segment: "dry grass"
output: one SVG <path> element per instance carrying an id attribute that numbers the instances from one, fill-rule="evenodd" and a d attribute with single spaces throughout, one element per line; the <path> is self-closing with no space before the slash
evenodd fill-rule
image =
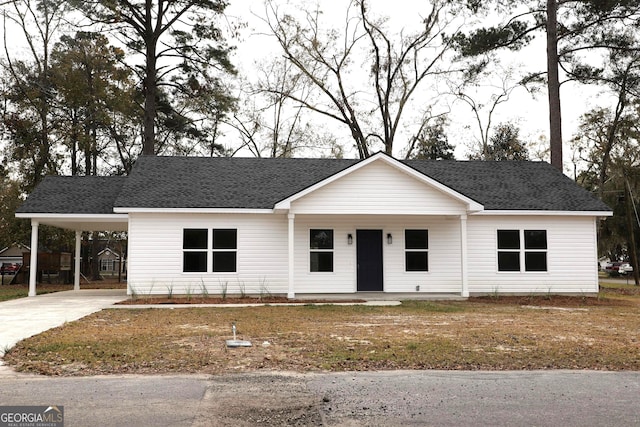
<path id="1" fill-rule="evenodd" d="M 575 369 L 640 370 L 640 296 L 606 298 L 558 297 L 496 298 L 474 299 L 462 302 L 435 302 L 411 301 L 397 307 L 337 306 L 302 306 L 242 308 L 186 308 L 182 309 L 106 310 L 23 341 L 5 355 L 5 362 L 21 370 L 53 375 L 82 375 L 108 373 L 168 373 L 189 372 L 212 373 L 259 370 L 321 371 L 325 370 L 424 369 Z M 226 349 L 224 340 L 231 339 L 231 322 L 237 323 L 238 338 L 252 341 L 252 348 Z"/>

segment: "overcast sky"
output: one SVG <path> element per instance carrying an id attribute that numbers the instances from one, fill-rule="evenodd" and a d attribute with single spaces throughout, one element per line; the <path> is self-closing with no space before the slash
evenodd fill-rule
<path id="1" fill-rule="evenodd" d="M 279 47 L 273 38 L 266 35 L 268 29 L 259 17 L 264 15 L 263 0 L 232 0 L 225 13 L 232 19 L 245 22 L 249 25 L 242 33 L 241 41 L 231 40 L 238 46 L 233 59 L 240 71 L 249 76 L 255 75 L 254 62 L 259 62 L 280 54 Z M 521 139 L 530 142 L 546 138 L 548 134 L 548 112 L 546 91 L 541 91 L 534 100 L 524 89 L 516 89 L 509 102 L 498 107 L 493 119 L 494 124 L 509 121 L 516 123 L 521 129 Z M 573 172 L 572 154 L 569 142 L 577 130 L 578 120 L 583 113 L 598 104 L 606 105 L 606 96 L 601 95 L 601 90 L 568 83 L 562 86 L 561 93 L 562 105 L 565 172 Z M 376 14 L 390 17 L 389 26 L 399 30 L 420 23 L 420 16 L 424 15 L 428 2 L 417 2 L 413 0 L 370 0 L 370 6 Z M 456 158 L 462 159 L 466 158 L 467 144 L 477 138 L 478 132 L 475 121 L 468 106 L 461 102 L 451 104 L 449 135 L 451 143 L 456 147 Z M 515 55 L 505 56 L 505 65 L 510 63 L 531 71 L 541 71 L 546 69 L 545 46 L 542 36 L 528 47 Z M 324 15 L 338 23 L 342 23 L 349 0 L 318 0 Z M 348 129 L 337 126 L 334 133 L 344 136 L 348 141 Z M 297 1 L 307 6 L 313 1 L 291 0 L 276 0 L 283 4 Z M 9 31 L 9 43 L 15 43 Z"/>
<path id="2" fill-rule="evenodd" d="M 265 13 L 262 0 L 244 0 L 231 3 L 227 11 L 230 16 L 236 16 L 248 23 L 248 27 L 244 32 L 244 40 L 238 44 L 236 59 L 245 72 L 251 73 L 252 62 L 278 54 L 278 47 L 274 40 L 264 34 L 267 30 L 262 22 L 255 15 L 261 16 Z M 509 102 L 498 107 L 492 123 L 512 121 L 521 126 L 521 137 L 528 142 L 548 137 L 548 112 L 546 91 L 542 91 L 534 98 L 523 89 L 516 89 Z M 602 101 L 601 90 L 568 83 L 563 85 L 561 89 L 565 169 L 573 171 L 569 141 L 577 130 L 578 120 L 583 113 Z M 410 0 L 371 0 L 370 6 L 377 14 L 389 16 L 391 25 L 399 28 L 416 22 L 425 12 L 424 2 L 418 2 Z M 450 142 L 456 146 L 456 158 L 465 158 L 466 150 L 464 142 L 473 140 L 477 134 L 476 124 L 468 106 L 460 102 L 455 102 L 451 107 Z M 505 64 L 509 63 L 528 71 L 541 71 L 546 69 L 545 42 L 542 35 L 528 47 L 515 55 L 504 55 Z M 319 0 L 322 12 L 328 16 L 334 16 L 338 23 L 342 22 L 348 0 Z"/>

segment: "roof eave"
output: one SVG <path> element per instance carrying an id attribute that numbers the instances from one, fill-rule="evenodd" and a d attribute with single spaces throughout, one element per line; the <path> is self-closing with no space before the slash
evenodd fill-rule
<path id="1" fill-rule="evenodd" d="M 199 214 L 270 214 L 275 213 L 274 209 L 262 208 L 264 209 L 256 208 L 175 208 L 159 208 L 137 207 L 115 207 L 114 212 L 119 214 L 142 213 L 151 213 L 156 214 L 160 213 L 169 214 L 177 213 L 182 214 L 190 214 L 194 213 Z"/>
<path id="2" fill-rule="evenodd" d="M 581 211 L 559 210 L 485 210 L 483 211 L 473 213 L 472 215 L 493 216 L 505 215 L 510 216 L 529 216 L 533 215 L 538 216 L 579 216 L 602 217 L 608 217 L 613 216 L 613 211 L 587 211 L 589 210 Z"/>

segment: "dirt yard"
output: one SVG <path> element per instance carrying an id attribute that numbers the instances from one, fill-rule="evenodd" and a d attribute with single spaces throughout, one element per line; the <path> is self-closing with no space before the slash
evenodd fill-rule
<path id="1" fill-rule="evenodd" d="M 558 369 L 640 370 L 640 294 L 631 290 L 603 292 L 598 298 L 545 296 L 539 297 L 488 297 L 452 302 L 407 301 L 395 307 L 343 306 L 267 306 L 247 308 L 113 309 L 103 311 L 23 341 L 7 353 L 4 361 L 18 370 L 53 375 L 80 375 L 136 373 L 204 373 L 270 371 L 323 371 L 421 369 L 487 369 L 491 370 Z M 237 325 L 238 339 L 249 340 L 253 346 L 246 348 L 226 348 L 225 340 L 232 339 L 232 323 Z"/>

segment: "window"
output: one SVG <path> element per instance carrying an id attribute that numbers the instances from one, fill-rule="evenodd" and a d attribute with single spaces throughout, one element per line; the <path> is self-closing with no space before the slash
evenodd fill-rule
<path id="1" fill-rule="evenodd" d="M 523 252 L 525 271 L 531 272 L 536 271 L 547 271 L 547 237 L 546 230 L 497 230 L 498 250 L 498 271 L 521 271 L 521 253 Z M 521 241 L 524 240 L 524 248 L 522 248 Z"/>
<path id="2" fill-rule="evenodd" d="M 103 259 L 101 260 L 100 261 L 100 270 L 103 271 L 113 271 L 115 270 L 114 265 L 114 260 L 112 259 Z"/>
<path id="3" fill-rule="evenodd" d="M 546 230 L 524 230 L 525 252 L 525 271 L 547 271 L 547 241 Z"/>
<path id="4" fill-rule="evenodd" d="M 405 230 L 405 267 L 407 272 L 412 271 L 428 271 L 428 230 Z"/>
<path id="5" fill-rule="evenodd" d="M 237 229 L 213 229 L 213 272 L 236 272 L 237 246 Z"/>
<path id="6" fill-rule="evenodd" d="M 333 251 L 334 247 L 333 230 L 329 229 L 310 229 L 310 272 L 333 272 Z"/>
<path id="7" fill-rule="evenodd" d="M 183 229 L 183 272 L 207 272 L 207 253 L 208 231 L 207 229 Z"/>
<path id="8" fill-rule="evenodd" d="M 498 248 L 498 271 L 520 271 L 520 230 L 497 230 Z"/>

